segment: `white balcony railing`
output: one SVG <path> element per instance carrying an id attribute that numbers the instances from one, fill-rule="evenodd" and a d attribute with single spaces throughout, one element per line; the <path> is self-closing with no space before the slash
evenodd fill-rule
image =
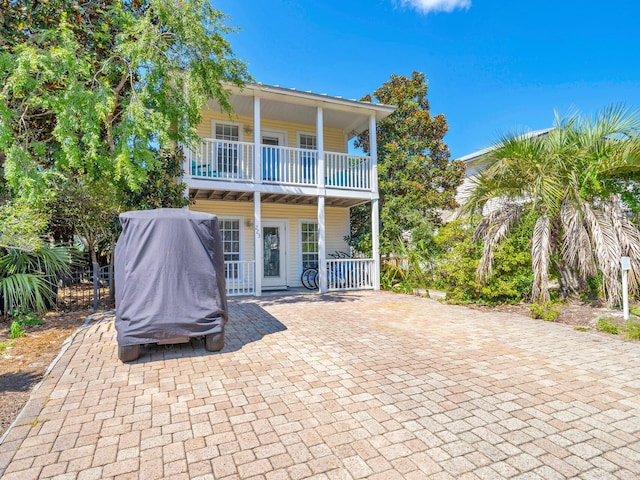
<path id="1" fill-rule="evenodd" d="M 297 185 L 315 185 L 317 182 L 317 151 L 281 146 L 268 146 L 262 145 L 262 166 L 261 173 L 263 182 L 268 183 Z"/>
<path id="2" fill-rule="evenodd" d="M 254 170 L 255 148 L 253 143 L 210 139 L 201 139 L 200 144 L 194 149 L 187 149 L 185 153 L 186 159 L 185 171 L 193 177 L 198 178 L 244 181 L 254 181 Z M 314 186 L 318 184 L 318 151 L 281 146 L 261 145 L 261 168 L 257 170 L 263 183 L 285 185 Z M 324 178 L 326 187 L 365 190 L 370 191 L 372 187 L 372 157 L 341 153 L 325 152 L 325 167 Z"/>
<path id="3" fill-rule="evenodd" d="M 230 296 L 251 295 L 255 294 L 255 261 L 251 260 L 249 261 L 225 261 L 226 296 Z"/>
<path id="4" fill-rule="evenodd" d="M 374 289 L 374 277 L 375 261 L 372 259 L 357 259 L 349 258 L 347 259 L 327 259 L 327 271 L 328 291 L 345 290 Z"/>
<path id="5" fill-rule="evenodd" d="M 370 190 L 372 186 L 371 177 L 372 164 L 371 163 L 371 157 L 367 156 L 339 153 L 325 152 L 326 178 L 326 185 L 332 187 L 337 187 L 366 190 Z"/>
<path id="6" fill-rule="evenodd" d="M 185 153 L 187 164 L 187 172 L 193 176 L 198 177 L 233 180 L 253 180 L 254 143 L 206 139 L 201 139 L 199 146 L 194 149 L 187 149 Z"/>

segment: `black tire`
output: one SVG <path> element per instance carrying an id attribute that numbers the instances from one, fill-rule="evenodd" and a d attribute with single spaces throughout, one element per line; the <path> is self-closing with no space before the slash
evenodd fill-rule
<path id="1" fill-rule="evenodd" d="M 211 334 L 205 336 L 205 347 L 207 351 L 213 352 L 217 352 L 223 349 L 224 345 L 224 331 L 220 332 Z"/>
<path id="2" fill-rule="evenodd" d="M 303 271 L 301 277 L 301 281 L 304 287 L 309 290 L 313 290 L 317 289 L 317 269 L 313 268 L 308 268 Z"/>
<path id="3" fill-rule="evenodd" d="M 123 362 L 129 362 L 137 360 L 139 356 L 140 349 L 140 345 L 132 345 L 122 346 L 118 345 L 118 355 L 119 359 Z"/>

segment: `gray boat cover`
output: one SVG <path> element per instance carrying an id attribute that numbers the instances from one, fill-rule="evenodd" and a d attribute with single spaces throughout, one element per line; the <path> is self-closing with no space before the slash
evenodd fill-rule
<path id="1" fill-rule="evenodd" d="M 222 332 L 228 319 L 223 248 L 217 216 L 183 209 L 158 209 L 154 210 L 125 212 L 120 215 L 123 230 L 117 242 L 114 261 L 116 293 L 116 325 L 118 344 L 122 346 L 159 342 L 181 337 L 195 337 Z"/>

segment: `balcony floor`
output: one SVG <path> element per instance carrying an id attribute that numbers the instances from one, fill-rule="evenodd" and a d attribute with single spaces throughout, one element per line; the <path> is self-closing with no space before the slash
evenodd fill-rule
<path id="1" fill-rule="evenodd" d="M 254 192 L 250 191 L 218 189 L 209 189 L 195 188 L 191 187 L 189 190 L 189 198 L 193 200 L 208 200 L 223 201 L 246 202 L 253 202 L 254 196 Z M 261 197 L 261 203 L 273 203 L 295 205 L 317 205 L 317 195 L 305 195 L 285 193 L 272 193 L 262 192 Z M 368 202 L 368 199 L 356 198 L 335 197 L 328 195 L 325 198 L 325 206 L 330 207 L 338 207 L 347 208 Z"/>

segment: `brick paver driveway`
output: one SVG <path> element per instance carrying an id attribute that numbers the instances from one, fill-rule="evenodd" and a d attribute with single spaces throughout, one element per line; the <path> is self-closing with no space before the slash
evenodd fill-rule
<path id="1" fill-rule="evenodd" d="M 640 478 L 640 344 L 509 314 L 488 314 L 414 297 L 369 292 L 320 297 L 307 295 L 232 300 L 226 347 L 221 353 L 207 353 L 200 341 L 179 347 L 147 347 L 138 362 L 124 365 L 117 360 L 112 317 L 91 325 L 77 335 L 0 446 L 0 470 L 6 479 L 53 478 L 92 479 L 105 478 L 327 479 L 462 478 L 584 479 Z"/>

